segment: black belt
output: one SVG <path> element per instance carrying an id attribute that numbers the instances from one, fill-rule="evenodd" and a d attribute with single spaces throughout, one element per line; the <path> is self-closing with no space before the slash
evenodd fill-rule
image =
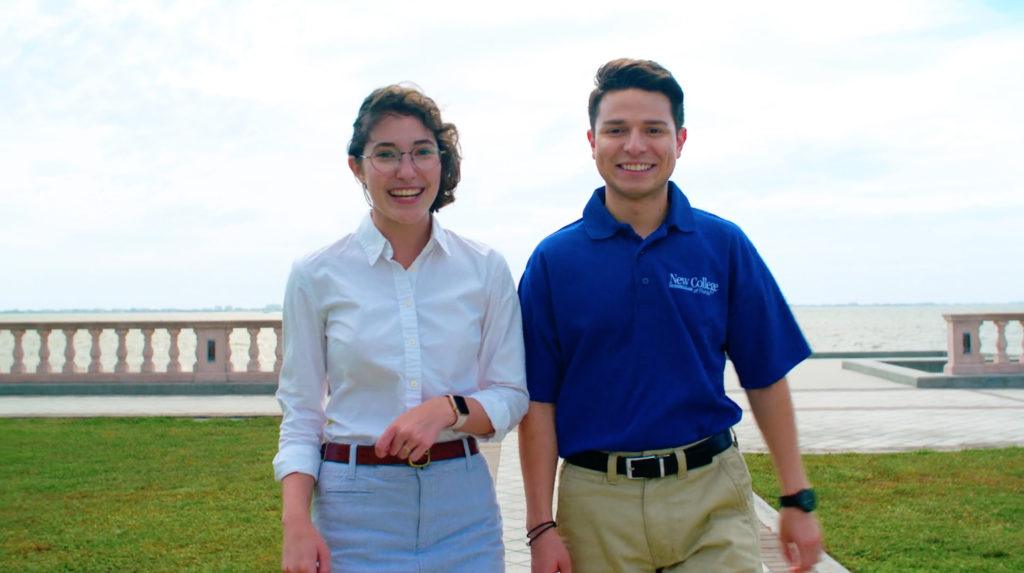
<path id="1" fill-rule="evenodd" d="M 676 474 L 679 470 L 678 461 L 674 452 L 669 454 L 626 457 L 619 456 L 616 461 L 616 473 L 632 478 L 656 478 Z M 735 444 L 731 430 L 727 429 L 683 450 L 685 456 L 687 471 L 710 464 L 715 456 Z M 606 472 L 609 454 L 599 451 L 587 451 L 567 457 L 566 462 L 591 470 Z"/>

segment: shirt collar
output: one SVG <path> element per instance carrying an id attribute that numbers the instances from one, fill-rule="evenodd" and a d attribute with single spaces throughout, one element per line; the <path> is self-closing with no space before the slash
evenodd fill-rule
<path id="1" fill-rule="evenodd" d="M 368 264 L 372 266 L 380 258 L 390 259 L 393 255 L 393 249 L 388 241 L 374 224 L 371 215 L 367 212 L 356 231 L 355 237 L 366 255 Z M 431 215 L 431 237 L 423 251 L 428 251 L 432 248 L 430 243 L 436 243 L 445 254 L 450 254 L 450 247 L 447 232 L 441 225 L 437 217 Z"/>
<path id="2" fill-rule="evenodd" d="M 601 239 L 610 237 L 623 228 L 628 228 L 627 224 L 618 222 L 608 210 L 605 204 L 606 187 L 596 189 L 584 210 L 583 217 L 584 228 L 589 236 L 593 239 Z M 692 209 L 688 200 L 679 188 L 674 182 L 668 181 L 668 210 L 663 224 L 677 229 L 682 232 L 692 232 L 694 228 L 694 221 Z"/>

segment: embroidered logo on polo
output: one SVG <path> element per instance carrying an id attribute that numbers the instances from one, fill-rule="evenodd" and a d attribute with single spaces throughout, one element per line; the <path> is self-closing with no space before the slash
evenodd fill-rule
<path id="1" fill-rule="evenodd" d="M 694 276 L 690 277 L 673 273 L 669 273 L 669 288 L 680 289 L 688 292 L 710 296 L 714 294 L 718 291 L 719 287 L 718 283 L 714 282 L 703 276 L 699 277 Z"/>

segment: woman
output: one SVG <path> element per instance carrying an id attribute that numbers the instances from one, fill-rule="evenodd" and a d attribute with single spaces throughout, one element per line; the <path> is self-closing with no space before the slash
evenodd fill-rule
<path id="1" fill-rule="evenodd" d="M 460 178 L 460 159 L 456 126 L 443 122 L 437 105 L 417 89 L 392 85 L 372 92 L 361 105 L 349 147 L 349 164 L 372 208 L 355 232 L 295 262 L 286 290 L 283 321 L 285 346 L 277 396 L 283 411 L 279 451 L 274 461 L 276 479 L 282 480 L 284 537 L 282 567 L 286 571 L 330 571 L 503 571 L 500 519 L 491 479 L 473 436 L 500 438 L 519 421 L 527 408 L 520 315 L 513 281 L 504 259 L 492 249 L 443 229 L 433 213 L 454 201 L 454 190 Z"/>

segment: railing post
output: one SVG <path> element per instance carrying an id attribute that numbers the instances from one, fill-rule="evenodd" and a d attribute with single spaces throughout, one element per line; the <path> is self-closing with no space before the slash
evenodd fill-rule
<path id="1" fill-rule="evenodd" d="M 145 327 L 141 329 L 144 340 L 143 353 L 143 362 L 141 366 L 141 372 L 146 373 L 151 373 L 155 371 L 155 366 L 153 360 L 153 350 L 152 339 L 154 332 L 154 327 Z"/>
<path id="2" fill-rule="evenodd" d="M 968 374 L 978 372 L 984 367 L 984 357 L 981 351 L 981 343 L 979 335 L 981 321 L 978 317 L 969 315 L 943 315 L 947 322 L 947 362 L 943 372 L 947 374 Z"/>
<path id="3" fill-rule="evenodd" d="M 197 341 L 196 352 L 196 362 L 194 380 L 207 382 L 226 381 L 227 373 L 231 372 L 230 328 L 222 326 L 213 326 L 205 328 L 195 328 Z"/>
<path id="4" fill-rule="evenodd" d="M 101 328 L 91 328 L 87 331 L 91 334 L 90 362 L 88 368 L 88 373 L 97 373 L 101 372 L 101 364 L 100 360 L 101 356 L 101 351 L 99 339 L 103 329 Z"/>
<path id="5" fill-rule="evenodd" d="M 117 359 L 115 367 L 115 373 L 124 373 L 128 371 L 127 362 L 127 343 L 126 339 L 128 331 L 128 328 L 116 328 L 115 331 L 118 337 L 118 348 L 116 353 Z"/>
<path id="6" fill-rule="evenodd" d="M 273 329 L 275 336 L 275 359 L 274 372 L 280 373 L 282 364 L 283 350 L 283 344 L 282 327 L 277 327 Z"/>
<path id="7" fill-rule="evenodd" d="M 1005 328 L 1008 321 L 1004 319 L 994 319 L 993 321 L 996 327 L 997 333 L 996 346 L 995 344 L 996 351 L 994 363 L 999 364 L 1004 364 L 1009 362 L 1006 350 L 1007 348 L 1007 342 L 1005 334 Z"/>
<path id="8" fill-rule="evenodd" d="M 26 369 L 24 362 L 23 337 L 25 330 L 23 329 L 12 329 L 11 332 L 14 338 L 13 357 L 13 362 L 11 370 L 11 374 L 20 374 L 25 373 Z"/>
<path id="9" fill-rule="evenodd" d="M 170 338 L 169 353 L 169 362 L 167 368 L 167 373 L 176 373 L 181 372 L 180 351 L 178 344 L 178 337 L 180 332 L 180 328 L 168 328 L 167 330 Z"/>
<path id="10" fill-rule="evenodd" d="M 36 371 L 38 373 L 51 373 L 51 366 L 49 360 L 50 356 L 49 339 L 51 333 L 51 329 L 36 329 L 40 339 L 40 343 L 38 355 L 39 357 L 39 364 Z"/>
<path id="11" fill-rule="evenodd" d="M 74 337 L 77 331 L 77 328 L 64 328 L 62 331 L 64 335 L 66 344 L 64 353 L 65 361 L 62 369 L 62 373 L 71 374 L 75 372 L 76 367 L 75 363 L 76 355 L 76 350 L 74 344 Z"/>
<path id="12" fill-rule="evenodd" d="M 247 329 L 250 337 L 249 344 L 249 360 L 247 366 L 247 371 L 251 372 L 258 371 L 262 368 L 259 360 L 260 350 L 258 346 L 257 338 L 261 328 L 255 327 L 251 327 Z"/>

